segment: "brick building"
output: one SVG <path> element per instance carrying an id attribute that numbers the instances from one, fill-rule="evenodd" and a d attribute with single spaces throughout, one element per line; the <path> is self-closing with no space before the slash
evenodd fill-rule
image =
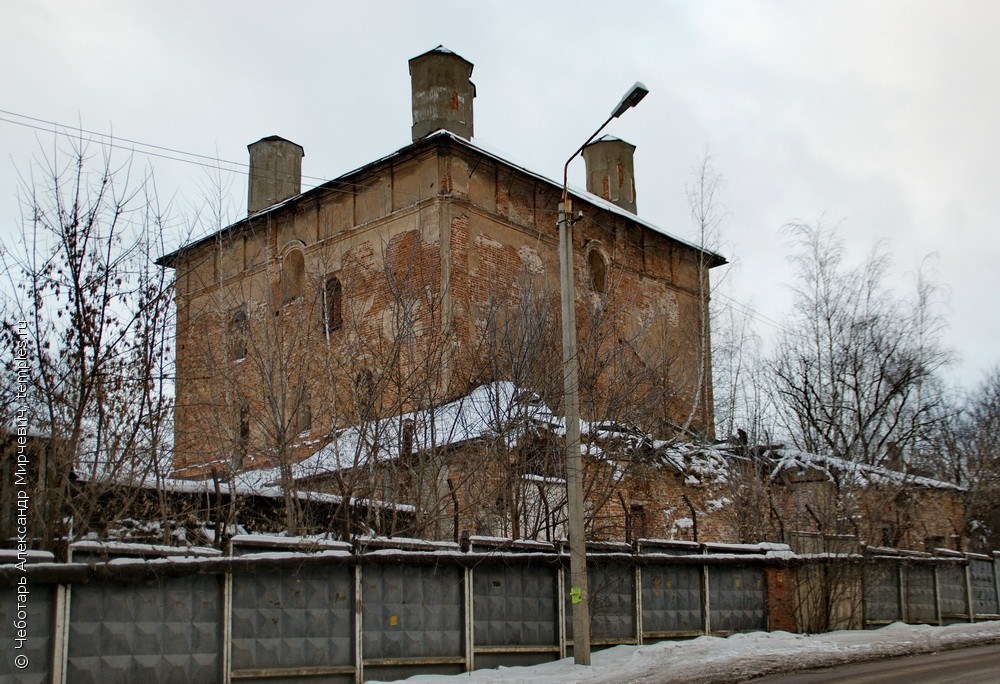
<path id="1" fill-rule="evenodd" d="M 556 215 L 562 185 L 511 162 L 473 142 L 473 64 L 440 46 L 409 61 L 413 109 L 412 144 L 306 192 L 301 192 L 301 146 L 274 135 L 250 144 L 248 217 L 163 257 L 159 263 L 175 270 L 177 313 L 175 440 L 174 474 L 194 478 L 249 469 L 278 468 L 282 486 L 292 486 L 292 467 L 324 447 L 351 426 L 442 405 L 490 382 L 507 381 L 536 392 L 550 406 L 560 405 L 559 280 Z M 587 192 L 572 192 L 574 212 L 579 211 L 573 243 L 581 375 L 581 404 L 585 419 L 638 424 L 659 437 L 712 434 L 710 342 L 707 313 L 709 269 L 726 261 L 638 217 L 631 144 L 606 136 L 586 147 Z M 359 455 L 355 467 L 376 462 Z"/>

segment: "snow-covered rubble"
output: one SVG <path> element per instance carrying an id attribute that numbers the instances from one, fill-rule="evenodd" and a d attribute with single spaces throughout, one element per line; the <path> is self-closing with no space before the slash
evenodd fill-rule
<path id="1" fill-rule="evenodd" d="M 687 641 L 672 641 L 640 646 L 621 646 L 593 652 L 591 667 L 576 666 L 570 658 L 530 667 L 499 668 L 452 676 L 417 676 L 406 681 L 422 683 L 455 684 L 462 682 L 531 682 L 535 684 L 607 683 L 738 682 L 766 675 L 952 649 L 1000 641 L 1000 621 L 937 627 L 896 623 L 877 630 L 840 631 L 816 635 L 801 635 L 778 631 L 737 634 L 725 638 L 706 636 Z"/>

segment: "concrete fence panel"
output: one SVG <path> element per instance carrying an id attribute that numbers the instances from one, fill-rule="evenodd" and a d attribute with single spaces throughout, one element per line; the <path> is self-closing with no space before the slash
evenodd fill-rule
<path id="1" fill-rule="evenodd" d="M 643 636 L 650 639 L 688 636 L 702 632 L 704 625 L 701 579 L 702 572 L 699 566 L 678 566 L 657 564 L 642 567 L 642 614 Z"/>
<path id="2" fill-rule="evenodd" d="M 967 602 L 968 592 L 967 593 L 965 565 L 949 564 L 937 567 L 938 578 L 939 602 L 941 613 L 941 624 L 951 624 L 957 622 L 967 622 L 969 618 Z"/>
<path id="3" fill-rule="evenodd" d="M 465 629 L 464 572 L 460 566 L 449 564 L 408 566 L 394 564 L 363 566 L 362 579 L 362 649 L 366 678 L 386 679 L 427 673 L 452 674 L 464 671 L 465 655 Z"/>
<path id="4" fill-rule="evenodd" d="M 998 584 L 994 564 L 987 560 L 971 559 L 969 565 L 969 575 L 971 579 L 974 610 L 975 617 L 984 619 L 1000 615 L 1000 598 L 998 598 Z"/>
<path id="5" fill-rule="evenodd" d="M 311 566 L 291 569 L 260 568 L 232 575 L 231 659 L 234 678 L 268 678 L 268 683 L 280 678 L 307 674 L 330 677 L 343 674 L 343 681 L 353 681 L 355 650 L 353 570 L 345 566 Z"/>
<path id="6" fill-rule="evenodd" d="M 217 680 L 222 670 L 221 650 L 222 578 L 217 575 L 191 575 L 126 585 L 115 581 L 97 581 L 73 586 L 71 594 L 67 670 L 68 680 L 76 684 L 179 683 Z"/>
<path id="7" fill-rule="evenodd" d="M 906 621 L 910 623 L 919 623 L 936 624 L 938 620 L 937 612 L 934 573 L 933 567 L 926 565 L 909 565 L 904 567 L 904 579 L 906 606 Z"/>
<path id="8" fill-rule="evenodd" d="M 865 566 L 863 571 L 865 615 L 866 624 L 876 626 L 902 620 L 902 600 L 898 566 L 894 563 L 886 561 Z"/>
<path id="9" fill-rule="evenodd" d="M 3 637 L 0 641 L 0 679 L 15 684 L 40 684 L 50 681 L 49 674 L 52 665 L 53 617 L 57 588 L 50 585 L 23 585 L 26 591 L 25 601 L 19 608 L 16 590 L 4 588 L 0 595 L 0 633 Z M 24 659 L 25 666 L 21 669 L 13 665 L 17 656 Z M 15 648 L 17 638 L 23 638 L 19 648 Z M 17 632 L 23 628 L 23 635 Z"/>
<path id="10" fill-rule="evenodd" d="M 728 632 L 758 630 L 766 628 L 764 576 L 763 568 L 758 567 L 723 566 L 710 568 L 708 573 L 710 622 L 712 632 Z"/>
<path id="11" fill-rule="evenodd" d="M 486 564 L 475 567 L 473 571 L 473 601 L 475 657 L 475 667 L 480 668 L 533 664 L 556 659 L 560 651 L 558 624 L 559 604 L 557 569 L 552 565 L 521 563 L 514 561 L 509 564 Z"/>

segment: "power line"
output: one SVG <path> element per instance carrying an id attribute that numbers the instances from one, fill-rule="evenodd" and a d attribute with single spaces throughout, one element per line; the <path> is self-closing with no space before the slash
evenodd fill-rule
<path id="1" fill-rule="evenodd" d="M 195 165 L 216 170 L 223 170 L 245 176 L 249 176 L 249 164 L 220 158 L 140 141 L 47 120 L 6 110 L 0 109 L 0 121 L 69 138 L 76 138 L 80 133 L 100 138 L 100 144 L 113 148 L 163 159 Z M 304 175 L 300 178 L 319 182 L 315 184 L 302 183 L 305 189 L 311 189 L 330 181 L 326 178 Z M 139 149 L 115 143 L 116 141 L 125 143 L 147 149 Z M 16 117 L 28 121 L 20 121 L 6 117 Z M 367 188 L 367 186 L 357 185 L 356 187 Z M 226 169 L 223 165 L 233 167 Z M 182 157 L 171 155 L 184 155 Z"/>
<path id="2" fill-rule="evenodd" d="M 177 148 L 159 145 L 65 124 L 7 110 L 0 109 L 0 121 L 73 139 L 81 133 L 101 138 L 100 144 L 116 149 L 143 154 L 147 156 L 194 165 L 215 170 L 223 170 L 245 176 L 249 176 L 249 164 L 220 158 L 215 156 L 185 151 Z M 762 314 L 750 306 L 718 291 L 716 294 L 736 305 L 756 320 L 787 334 L 795 334 L 787 329 L 783 324 Z M 352 186 L 352 190 L 348 191 L 331 190 L 353 195 L 357 189 L 369 189 L 376 186 L 332 181 L 327 179 L 303 174 L 302 179 L 320 181 L 315 185 L 302 183 L 305 189 L 311 189 L 325 183 L 335 183 Z M 539 213 L 556 215 L 556 210 L 538 209 Z M 115 141 L 128 144 L 150 149 L 138 149 L 115 143 Z M 639 242 L 633 238 L 626 237 L 626 241 L 637 247 Z M 599 226 L 608 228 L 602 221 L 593 221 Z M 14 117 L 25 120 L 20 121 L 6 117 Z M 233 168 L 223 168 L 224 165 Z"/>

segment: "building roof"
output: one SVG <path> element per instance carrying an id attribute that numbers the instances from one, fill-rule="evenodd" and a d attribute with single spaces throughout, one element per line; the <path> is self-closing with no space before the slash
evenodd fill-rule
<path id="1" fill-rule="evenodd" d="M 451 132 L 442 129 L 372 162 L 237 221 L 229 226 L 177 249 L 157 259 L 156 264 L 167 267 L 173 267 L 178 257 L 224 235 L 237 232 L 250 226 L 253 221 L 294 206 L 329 190 L 345 186 L 353 188 L 356 179 L 376 167 L 410 155 L 439 142 L 448 141 L 472 152 L 486 157 L 497 163 L 527 175 L 560 190 L 562 184 L 511 160 L 506 156 L 479 143 L 468 140 Z M 627 219 L 639 226 L 645 228 L 709 256 L 709 266 L 714 267 L 728 263 L 724 257 L 680 237 L 602 198 L 580 189 L 571 187 L 570 192 L 572 197 Z"/>
<path id="2" fill-rule="evenodd" d="M 472 66 L 473 64 L 460 55 L 442 45 L 438 45 L 437 47 L 420 54 L 407 61 L 412 62 L 432 54 L 451 55 L 458 58 Z"/>
<path id="3" fill-rule="evenodd" d="M 404 431 L 409 431 L 410 453 L 449 448 L 484 439 L 501 439 L 509 450 L 529 435 L 545 432 L 557 437 L 565 434 L 565 419 L 553 412 L 538 394 L 503 380 L 480 386 L 467 395 L 437 407 L 362 423 L 339 431 L 335 438 L 292 467 L 292 477 L 300 482 L 379 462 L 390 462 L 400 458 Z M 581 453 L 606 462 L 616 471 L 616 480 L 624 471 L 620 465 L 638 458 L 683 476 L 687 484 L 726 483 L 734 474 L 734 464 L 748 459 L 742 448 L 729 445 L 710 445 L 674 440 L 658 440 L 637 427 L 613 421 L 581 421 Z M 964 492 L 960 486 L 948 482 L 846 460 L 838 457 L 804 452 L 778 445 L 754 449 L 769 465 L 772 482 L 786 472 L 812 471 L 827 479 L 863 489 L 872 486 L 903 486 Z M 237 476 L 237 482 L 258 492 L 270 492 L 281 479 L 279 468 L 245 471 Z"/>

